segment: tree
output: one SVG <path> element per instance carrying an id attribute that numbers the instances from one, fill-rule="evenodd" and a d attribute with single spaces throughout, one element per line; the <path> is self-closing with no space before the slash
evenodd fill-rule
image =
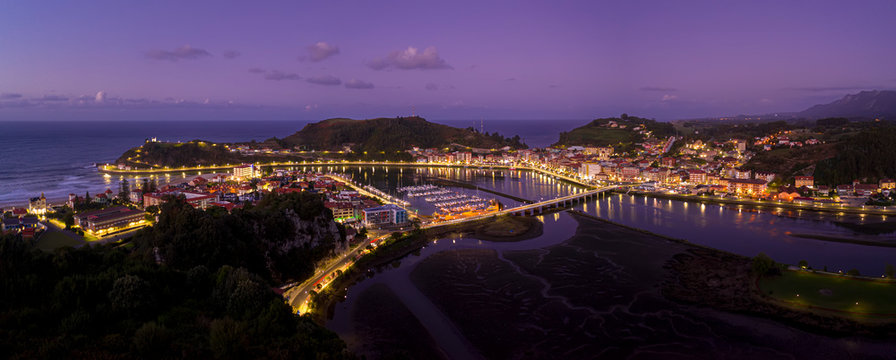
<path id="1" fill-rule="evenodd" d="M 118 309 L 133 313 L 139 312 L 143 310 L 147 310 L 153 305 L 151 288 L 148 282 L 135 275 L 126 275 L 115 280 L 113 287 L 108 296 L 114 307 Z"/>
<path id="2" fill-rule="evenodd" d="M 136 330 L 133 338 L 133 342 L 138 351 L 144 356 L 155 357 L 164 353 L 170 342 L 170 335 L 167 329 L 163 326 L 151 321 L 144 324 Z"/>
<path id="3" fill-rule="evenodd" d="M 896 270 L 892 264 L 887 264 L 885 269 L 885 273 L 888 278 L 894 278 L 894 275 L 896 275 Z"/>
<path id="4" fill-rule="evenodd" d="M 804 269 L 809 267 L 809 265 L 807 261 L 805 260 L 800 260 L 798 264 L 799 267 Z"/>
<path id="5" fill-rule="evenodd" d="M 754 274 L 760 276 L 765 276 L 776 275 L 780 274 L 780 269 L 776 262 L 764 253 L 760 253 L 752 259 L 752 265 L 751 269 Z"/>
<path id="6" fill-rule="evenodd" d="M 854 269 L 850 269 L 847 273 L 847 275 L 855 276 L 859 276 L 861 275 L 859 271 L 860 270 Z"/>

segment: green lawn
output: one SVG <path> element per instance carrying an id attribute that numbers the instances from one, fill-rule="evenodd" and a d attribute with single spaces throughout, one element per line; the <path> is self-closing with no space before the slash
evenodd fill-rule
<path id="1" fill-rule="evenodd" d="M 896 315 L 896 282 L 892 282 L 856 279 L 845 276 L 815 274 L 808 271 L 784 271 L 782 276 L 761 279 L 759 284 L 762 291 L 779 300 L 787 302 L 796 307 L 804 307 L 809 306 L 858 314 L 881 314 Z"/>
<path id="2" fill-rule="evenodd" d="M 42 234 L 38 240 L 36 246 L 40 249 L 46 251 L 52 251 L 57 248 L 65 246 L 76 246 L 82 244 L 82 242 L 72 238 L 66 234 L 58 231 L 49 231 Z"/>

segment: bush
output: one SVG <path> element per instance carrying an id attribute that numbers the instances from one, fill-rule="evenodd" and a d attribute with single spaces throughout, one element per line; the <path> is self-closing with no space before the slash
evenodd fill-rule
<path id="1" fill-rule="evenodd" d="M 764 253 L 760 253 L 755 257 L 753 258 L 752 263 L 751 271 L 755 274 L 759 276 L 771 276 L 780 274 L 780 268 L 778 264 L 772 259 Z"/>

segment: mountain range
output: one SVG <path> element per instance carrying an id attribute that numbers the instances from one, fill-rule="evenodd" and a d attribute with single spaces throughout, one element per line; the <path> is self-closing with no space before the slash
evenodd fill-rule
<path id="1" fill-rule="evenodd" d="M 871 90 L 847 95 L 840 99 L 827 104 L 821 104 L 813 106 L 803 111 L 796 113 L 796 117 L 809 118 L 815 119 L 831 117 L 864 118 L 892 118 L 896 117 L 896 91 L 888 90 Z"/>

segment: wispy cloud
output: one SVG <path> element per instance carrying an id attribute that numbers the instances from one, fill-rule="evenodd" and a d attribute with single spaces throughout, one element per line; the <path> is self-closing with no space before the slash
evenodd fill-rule
<path id="1" fill-rule="evenodd" d="M 674 92 L 678 90 L 676 88 L 666 87 L 662 87 L 647 86 L 639 88 L 640 91 L 657 92 Z"/>
<path id="2" fill-rule="evenodd" d="M 39 100 L 46 101 L 54 101 L 52 102 L 59 101 L 68 101 L 69 99 L 68 97 L 59 95 L 45 95 Z"/>
<path id="3" fill-rule="evenodd" d="M 351 89 L 372 89 L 374 88 L 374 84 L 369 82 L 367 82 L 360 80 L 354 79 L 352 79 L 344 83 L 344 87 Z"/>
<path id="4" fill-rule="evenodd" d="M 152 50 L 145 53 L 145 56 L 150 59 L 175 62 L 181 60 L 191 60 L 213 56 L 209 52 L 203 49 L 196 48 L 186 45 L 170 51 L 166 50 Z"/>
<path id="5" fill-rule="evenodd" d="M 9 100 L 22 98 L 23 95 L 18 93 L 3 93 L 1 94 L 0 95 L 0 100 Z"/>
<path id="6" fill-rule="evenodd" d="M 318 62 L 335 55 L 339 53 L 340 51 L 338 47 L 334 45 L 323 42 L 318 42 L 314 44 L 307 47 L 308 54 L 307 58 L 313 62 Z"/>
<path id="7" fill-rule="evenodd" d="M 438 90 L 450 90 L 456 88 L 452 85 L 446 84 L 439 85 L 441 84 L 429 83 L 428 83 L 423 87 L 427 90 L 433 91 Z"/>
<path id="8" fill-rule="evenodd" d="M 233 59 L 238 57 L 242 55 L 239 51 L 231 50 L 226 50 L 228 51 L 224 51 L 221 55 L 223 55 L 221 56 L 227 59 Z"/>
<path id="9" fill-rule="evenodd" d="M 299 80 L 303 79 L 297 74 L 293 73 L 287 73 L 276 70 L 273 70 L 265 74 L 264 78 L 267 80 L 281 81 L 286 80 Z"/>
<path id="10" fill-rule="evenodd" d="M 675 95 L 668 94 L 664 94 L 661 99 L 661 101 L 665 102 L 677 99 L 677 96 Z"/>
<path id="11" fill-rule="evenodd" d="M 383 58 L 373 60 L 368 65 L 371 69 L 378 70 L 390 69 L 411 70 L 426 70 L 453 69 L 445 60 L 440 57 L 435 47 L 429 47 L 421 51 L 414 47 L 408 47 L 407 49 L 393 52 Z"/>
<path id="12" fill-rule="evenodd" d="M 247 70 L 249 73 L 258 74 L 262 74 L 266 72 L 264 69 L 260 68 L 251 68 Z"/>
<path id="13" fill-rule="evenodd" d="M 306 82 L 319 85 L 328 85 L 332 86 L 335 85 L 339 85 L 342 83 L 340 79 L 334 76 L 330 75 L 323 75 L 325 76 L 311 77 L 306 79 Z"/>

